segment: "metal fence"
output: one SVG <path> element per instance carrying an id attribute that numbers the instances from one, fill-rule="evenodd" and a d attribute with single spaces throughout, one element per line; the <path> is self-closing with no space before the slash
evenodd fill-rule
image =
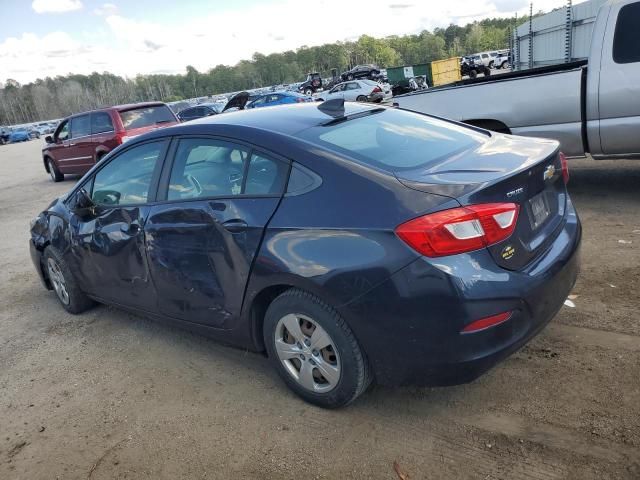
<path id="1" fill-rule="evenodd" d="M 513 69 L 520 70 L 586 59 L 589 55 L 592 32 L 598 10 L 608 0 L 591 0 L 575 5 L 569 0 L 567 5 L 542 16 L 534 18 L 529 17 L 528 21 L 513 30 L 511 45 L 513 57 Z"/>

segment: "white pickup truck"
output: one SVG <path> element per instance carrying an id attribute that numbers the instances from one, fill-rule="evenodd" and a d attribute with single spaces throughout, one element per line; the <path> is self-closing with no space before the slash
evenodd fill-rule
<path id="1" fill-rule="evenodd" d="M 402 108 L 449 118 L 491 130 L 520 135 L 551 138 L 560 141 L 563 152 L 568 156 L 583 156 L 588 152 L 595 158 L 640 157 L 640 33 L 640 0 L 610 0 L 600 8 L 593 30 L 589 60 L 508 73 L 503 75 L 464 81 L 449 85 L 400 96 L 393 100 Z"/>

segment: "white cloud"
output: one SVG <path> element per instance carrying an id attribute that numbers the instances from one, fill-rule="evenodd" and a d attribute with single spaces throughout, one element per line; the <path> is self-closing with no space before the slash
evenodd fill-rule
<path id="1" fill-rule="evenodd" d="M 35 12 L 40 14 L 45 13 L 58 13 L 72 11 L 81 9 L 83 5 L 80 0 L 33 0 L 32 7 Z"/>
<path id="2" fill-rule="evenodd" d="M 414 33 L 454 23 L 460 24 L 491 17 L 512 15 L 516 10 L 520 16 L 528 10 L 526 0 L 459 0 L 448 2 L 433 1 L 389 0 L 318 0 L 312 14 L 299 11 L 299 0 L 281 0 L 274 3 L 257 5 L 241 10 L 218 11 L 212 8 L 195 18 L 183 22 L 163 23 L 134 19 L 112 12 L 103 3 L 104 27 L 73 37 L 58 31 L 55 37 L 26 34 L 19 38 L 8 39 L 0 45 L 0 63 L 9 67 L 2 73 L 23 83 L 49 75 L 110 71 L 116 74 L 132 77 L 139 73 L 184 73 L 186 65 L 192 65 L 203 72 L 219 64 L 232 65 L 256 52 L 267 54 L 349 39 L 355 39 L 364 34 L 379 37 Z M 536 0 L 536 9 L 550 10 L 564 4 L 564 0 Z M 292 12 L 285 21 L 282 12 Z M 307 21 L 310 14 L 313 21 Z"/>
<path id="3" fill-rule="evenodd" d="M 104 3 L 99 7 L 94 9 L 93 12 L 95 15 L 104 16 L 114 15 L 117 13 L 118 9 L 116 5 L 112 3 Z"/>

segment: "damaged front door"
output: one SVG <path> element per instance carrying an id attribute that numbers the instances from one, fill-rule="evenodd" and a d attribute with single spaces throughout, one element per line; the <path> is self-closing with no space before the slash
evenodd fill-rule
<path id="1" fill-rule="evenodd" d="M 164 154 L 167 141 L 157 141 L 135 146 L 120 153 L 99 170 L 90 181 L 91 196 L 94 206 L 91 212 L 82 216 L 74 215 L 71 220 L 72 248 L 80 271 L 78 276 L 81 280 L 85 291 L 97 297 L 123 305 L 151 311 L 156 310 L 156 298 L 154 286 L 150 279 L 146 253 L 144 226 L 150 210 L 149 202 L 153 201 L 158 182 L 161 159 Z"/>

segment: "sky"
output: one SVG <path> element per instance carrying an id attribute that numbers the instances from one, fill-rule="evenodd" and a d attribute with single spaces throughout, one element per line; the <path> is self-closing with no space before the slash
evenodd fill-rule
<path id="1" fill-rule="evenodd" d="M 461 25 L 486 18 L 528 14 L 528 0 L 313 0 L 310 7 L 300 0 L 109 0 L 0 0 L 0 85 L 10 78 L 24 84 L 48 76 L 107 71 L 130 78 L 139 73 L 183 73 L 187 65 L 192 65 L 202 72 L 220 64 L 232 65 L 243 59 L 249 59 L 255 51 L 266 54 L 338 41 L 354 40 L 364 33 L 375 37 L 409 34 L 446 26 L 452 23 Z M 565 0 L 534 0 L 534 11 L 547 11 L 565 4 Z"/>

